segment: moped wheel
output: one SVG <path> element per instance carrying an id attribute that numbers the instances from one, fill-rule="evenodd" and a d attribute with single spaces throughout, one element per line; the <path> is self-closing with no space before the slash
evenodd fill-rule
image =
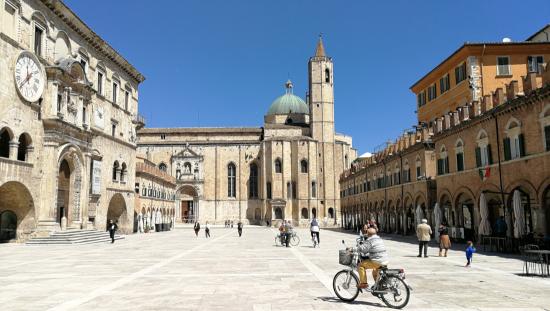
<path id="1" fill-rule="evenodd" d="M 335 275 L 333 281 L 333 288 L 336 295 L 343 301 L 349 302 L 354 301 L 357 297 L 359 293 L 359 281 L 357 276 L 353 273 L 347 270 L 342 270 Z"/>
<path id="2" fill-rule="evenodd" d="M 400 277 L 394 276 L 388 276 L 382 282 L 381 286 L 383 286 L 386 292 L 384 294 L 380 294 L 381 299 L 388 307 L 396 309 L 400 309 L 404 307 L 408 304 L 410 296 L 410 289 L 406 284 Z"/>
<path id="3" fill-rule="evenodd" d="M 278 246 L 280 245 L 282 240 L 278 237 L 275 237 L 275 245 Z"/>

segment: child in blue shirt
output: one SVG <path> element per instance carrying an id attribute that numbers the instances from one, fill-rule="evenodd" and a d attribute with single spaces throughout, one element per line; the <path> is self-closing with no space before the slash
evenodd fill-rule
<path id="1" fill-rule="evenodd" d="M 473 253 L 477 252 L 476 251 L 475 247 L 473 247 L 473 243 L 472 241 L 468 241 L 467 244 L 466 255 L 467 262 L 466 267 L 470 267 L 471 261 L 472 261 Z"/>

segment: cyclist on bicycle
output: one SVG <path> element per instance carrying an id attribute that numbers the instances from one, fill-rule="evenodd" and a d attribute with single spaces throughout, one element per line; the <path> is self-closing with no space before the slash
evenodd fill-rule
<path id="1" fill-rule="evenodd" d="M 310 225 L 310 230 L 312 238 L 313 239 L 317 238 L 317 245 L 320 246 L 320 228 L 318 222 L 318 220 L 314 217 L 311 222 Z"/>
<path id="2" fill-rule="evenodd" d="M 362 260 L 358 267 L 360 281 L 359 288 L 364 289 L 368 287 L 366 272 L 367 269 L 372 269 L 372 273 L 375 283 L 378 278 L 378 269 L 380 266 L 384 266 L 388 264 L 388 255 L 382 239 L 377 234 L 377 230 L 371 227 L 366 230 L 367 237 L 366 240 L 362 241 L 358 247 L 358 250 L 361 256 Z"/>
<path id="3" fill-rule="evenodd" d="M 285 243 L 286 247 L 290 247 L 289 244 L 293 232 L 293 228 L 290 220 L 288 220 L 285 222 L 284 229 Z"/>

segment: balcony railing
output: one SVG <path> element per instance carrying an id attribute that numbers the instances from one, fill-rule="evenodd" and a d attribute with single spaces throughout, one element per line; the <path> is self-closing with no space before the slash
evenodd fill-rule
<path id="1" fill-rule="evenodd" d="M 136 114 L 132 122 L 136 125 L 138 129 L 143 128 L 145 125 L 145 119 L 142 115 L 138 114 Z"/>

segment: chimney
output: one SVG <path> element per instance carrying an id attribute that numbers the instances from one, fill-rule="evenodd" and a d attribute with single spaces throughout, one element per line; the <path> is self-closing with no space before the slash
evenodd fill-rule
<path id="1" fill-rule="evenodd" d="M 476 117 L 480 115 L 481 115 L 481 103 L 478 101 L 473 101 L 472 104 L 473 112 L 473 116 Z"/>
<path id="2" fill-rule="evenodd" d="M 451 125 L 451 113 L 448 113 L 443 116 L 444 118 L 444 129 L 449 129 Z"/>
<path id="3" fill-rule="evenodd" d="M 470 118 L 470 114 L 472 107 L 473 106 L 469 103 L 462 107 L 462 116 L 461 121 L 465 121 L 469 119 Z"/>
<path id="4" fill-rule="evenodd" d="M 513 80 L 508 84 L 506 84 L 506 97 L 508 101 L 509 101 L 517 97 L 519 92 L 519 87 L 518 82 L 517 80 Z"/>
<path id="5" fill-rule="evenodd" d="M 536 77 L 536 73 L 532 72 L 531 72 L 522 78 L 524 95 L 525 94 L 527 94 L 537 88 Z"/>
<path id="6" fill-rule="evenodd" d="M 491 98 L 491 95 L 485 95 L 484 97 L 483 95 L 481 106 L 481 113 L 485 113 L 486 111 L 491 110 L 494 106 L 494 101 L 495 97 Z"/>
<path id="7" fill-rule="evenodd" d="M 504 103 L 506 99 L 505 100 L 504 92 L 502 88 L 498 88 L 492 93 L 493 95 L 493 107 L 495 107 L 500 105 Z"/>
<path id="8" fill-rule="evenodd" d="M 459 106 L 459 110 L 451 112 L 451 116 L 452 118 L 451 122 L 451 126 L 456 126 L 460 124 L 460 113 L 459 111 L 463 109 L 460 107 Z"/>

